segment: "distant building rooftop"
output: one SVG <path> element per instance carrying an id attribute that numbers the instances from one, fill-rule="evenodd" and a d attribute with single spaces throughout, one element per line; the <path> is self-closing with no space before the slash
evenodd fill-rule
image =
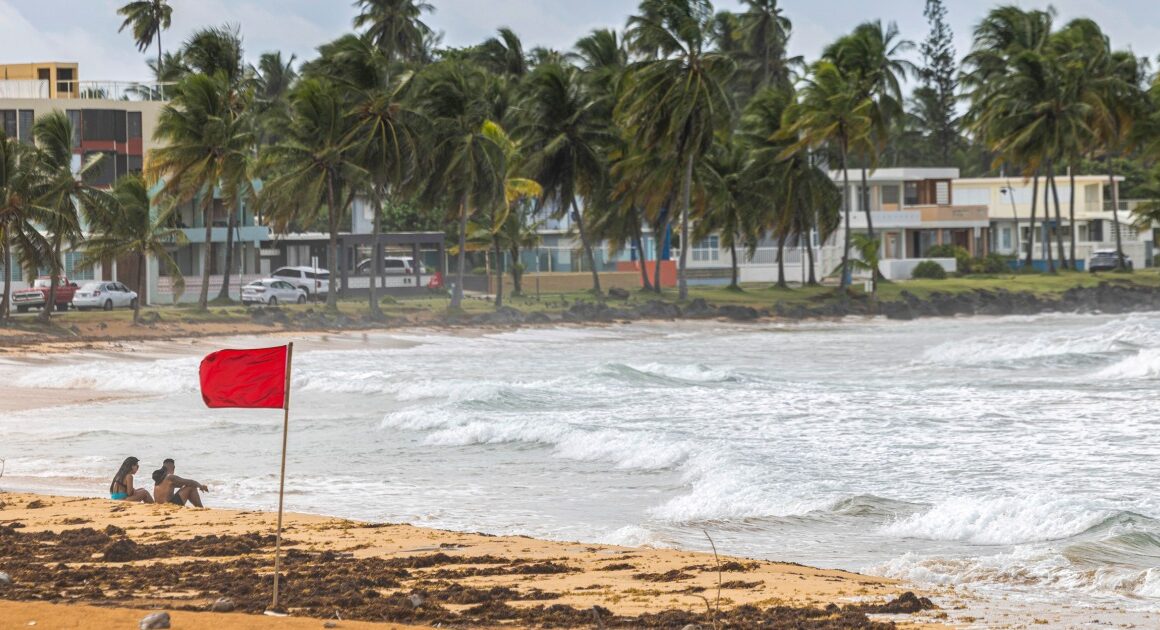
<path id="1" fill-rule="evenodd" d="M 0 99 L 92 99 L 126 101 L 166 101 L 169 83 L 113 81 L 80 81 L 79 64 L 72 62 L 54 62 L 0 64 Z"/>

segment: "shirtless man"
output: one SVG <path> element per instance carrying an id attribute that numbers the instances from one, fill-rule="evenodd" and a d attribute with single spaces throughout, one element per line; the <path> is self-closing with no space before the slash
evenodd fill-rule
<path id="1" fill-rule="evenodd" d="M 159 503 L 166 502 L 182 506 L 188 501 L 193 507 L 203 507 L 199 491 L 209 492 L 208 487 L 194 480 L 185 479 L 173 474 L 175 469 L 175 463 L 173 459 L 164 459 L 162 468 L 153 472 L 152 477 L 155 483 L 154 496 Z"/>

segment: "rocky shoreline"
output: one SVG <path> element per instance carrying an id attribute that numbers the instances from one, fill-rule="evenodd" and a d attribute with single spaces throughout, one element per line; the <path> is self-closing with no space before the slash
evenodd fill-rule
<path id="1" fill-rule="evenodd" d="M 474 315 L 460 313 L 443 315 L 431 321 L 413 322 L 404 318 L 391 318 L 382 323 L 320 312 L 287 314 L 267 308 L 254 311 L 254 320 L 277 322 L 292 328 L 312 329 L 420 325 L 438 324 L 456 326 L 511 326 L 562 323 L 611 323 L 650 320 L 724 320 L 742 322 L 773 318 L 795 320 L 828 319 L 852 316 L 884 316 L 889 319 L 906 320 L 927 317 L 1030 315 L 1045 313 L 1123 313 L 1160 310 L 1160 288 L 1130 284 L 1102 282 L 1097 286 L 1071 288 L 1055 296 L 1042 296 L 1032 292 L 982 289 L 957 292 L 934 291 L 923 298 L 902 289 L 901 299 L 874 301 L 861 292 L 849 292 L 845 300 L 829 296 L 815 304 L 774 304 L 770 309 L 731 304 L 717 305 L 700 298 L 681 305 L 654 299 L 633 305 L 627 298 L 576 302 L 556 313 L 538 312 L 527 313 L 507 305 L 494 312 Z"/>

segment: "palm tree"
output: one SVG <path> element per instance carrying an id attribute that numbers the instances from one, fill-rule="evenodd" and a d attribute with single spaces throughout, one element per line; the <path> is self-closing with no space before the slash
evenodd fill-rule
<path id="1" fill-rule="evenodd" d="M 158 48 L 157 66 L 162 67 L 162 56 L 161 33 L 171 26 L 172 7 L 168 6 L 168 0 L 134 0 L 122 6 L 116 13 L 125 18 L 117 32 L 121 32 L 127 27 L 132 29 L 132 33 L 139 51 L 143 52 L 151 46 L 155 37 Z"/>
<path id="2" fill-rule="evenodd" d="M 722 245 L 729 248 L 731 256 L 731 282 L 728 288 L 740 291 L 738 245 L 744 246 L 752 255 L 759 237 L 758 220 L 759 214 L 752 209 L 763 202 L 757 188 L 754 171 L 750 166 L 751 159 L 749 151 L 741 143 L 739 139 L 731 135 L 721 135 L 704 160 L 698 178 L 702 183 L 703 191 L 697 214 L 698 218 L 693 238 L 699 240 L 713 233 L 719 233 Z"/>
<path id="3" fill-rule="evenodd" d="M 62 271 L 63 246 L 67 243 L 74 247 L 82 240 L 82 214 L 91 212 L 106 200 L 107 194 L 90 183 L 105 165 L 102 155 L 98 154 L 87 160 L 75 172 L 72 163 L 74 130 L 70 120 L 64 111 L 55 110 L 38 118 L 34 124 L 33 133 L 37 145 L 39 174 L 35 186 L 38 193 L 36 203 L 44 209 L 43 224 L 47 231 L 47 238 L 50 246 L 46 263 L 50 273 L 50 289 L 46 307 L 41 311 L 41 318 L 47 320 L 54 305 L 57 285 Z"/>
<path id="4" fill-rule="evenodd" d="M 581 83 L 579 71 L 554 64 L 538 67 L 528 78 L 526 98 L 521 105 L 525 121 L 517 133 L 528 157 L 525 172 L 542 186 L 545 192 L 542 201 L 553 205 L 557 218 L 569 213 L 577 229 L 593 279 L 593 291 L 598 296 L 603 295 L 590 237 L 586 232 L 585 219 L 577 201 L 578 197 L 592 198 L 603 188 L 607 170 L 602 151 L 614 141 L 598 110 Z"/>
<path id="5" fill-rule="evenodd" d="M 848 158 L 851 146 L 863 141 L 872 128 L 874 103 L 846 78 L 832 61 L 821 59 L 813 65 L 811 76 L 802 88 L 800 101 L 792 104 L 786 109 L 786 123 L 780 137 L 794 141 L 780 154 L 784 160 L 803 150 L 829 145 L 837 152 L 843 177 L 842 196 L 842 210 L 844 225 L 844 241 L 841 268 L 841 288 L 846 288 L 850 283 L 849 253 L 851 245 L 849 180 L 848 173 Z"/>
<path id="6" fill-rule="evenodd" d="M 287 61 L 283 59 L 281 52 L 262 53 L 258 65 L 249 67 L 249 72 L 253 85 L 253 94 L 251 119 L 256 128 L 256 143 L 260 145 L 269 144 L 277 141 L 279 130 L 288 123 L 290 114 L 288 95 L 298 77 L 294 65 L 296 58 L 293 54 Z"/>
<path id="7" fill-rule="evenodd" d="M 530 65 L 528 57 L 524 51 L 522 42 L 517 34 L 509 28 L 504 27 L 498 30 L 499 38 L 490 38 L 475 48 L 471 56 L 484 68 L 498 75 L 517 78 L 526 75 L 530 70 Z"/>
<path id="8" fill-rule="evenodd" d="M 513 286 L 512 297 L 523 296 L 522 283 L 522 278 L 524 270 L 521 260 L 521 253 L 524 249 L 537 246 L 541 240 L 540 228 L 543 222 L 533 219 L 535 205 L 530 199 L 520 198 L 514 202 L 514 208 L 510 208 L 505 221 L 501 225 L 495 236 L 503 246 L 507 248 L 512 262 L 509 272 L 512 276 Z"/>
<path id="9" fill-rule="evenodd" d="M 1115 51 L 1105 57 L 1106 62 L 1096 74 L 1094 89 L 1097 95 L 1098 106 L 1093 108 L 1094 119 L 1091 124 L 1098 148 L 1102 150 L 1106 164 L 1112 204 L 1113 220 L 1117 253 L 1117 267 L 1120 271 L 1127 269 L 1122 248 L 1119 212 L 1119 190 L 1115 180 L 1114 159 L 1133 147 L 1155 142 L 1156 130 L 1148 119 L 1149 101 L 1142 87 L 1147 62 L 1126 51 Z"/>
<path id="10" fill-rule="evenodd" d="M 421 19 L 424 12 L 433 12 L 434 8 L 431 4 L 412 0 L 358 0 L 353 4 L 360 12 L 354 19 L 353 25 L 357 29 L 366 29 L 365 34 L 388 60 L 417 60 L 422 57 L 428 37 L 432 35 L 432 31 Z"/>
<path id="11" fill-rule="evenodd" d="M 634 51 L 653 57 L 634 65 L 622 91 L 623 98 L 617 107 L 621 124 L 637 147 L 650 153 L 673 156 L 682 173 L 680 193 L 681 239 L 679 270 L 679 299 L 688 299 L 687 268 L 688 254 L 693 245 L 689 223 L 694 171 L 712 144 L 714 134 L 731 122 L 733 104 L 726 85 L 734 69 L 733 60 L 708 48 L 712 15 L 711 4 L 706 0 L 642 0 L 639 14 L 629 18 L 627 36 Z"/>
<path id="12" fill-rule="evenodd" d="M 164 180 L 163 195 L 170 203 L 185 203 L 197 200 L 203 205 L 206 255 L 202 270 L 199 309 L 208 308 L 208 298 L 215 191 L 220 185 L 223 199 L 232 217 L 236 212 L 234 204 L 248 183 L 247 174 L 253 146 L 253 132 L 251 127 L 237 117 L 231 107 L 230 92 L 225 72 L 212 75 L 190 74 L 177 86 L 175 98 L 163 108 L 159 115 L 154 137 L 163 144 L 150 152 L 147 175 L 148 181 Z M 224 272 L 228 279 L 229 267 Z"/>
<path id="13" fill-rule="evenodd" d="M 787 47 L 793 25 L 778 5 L 777 0 L 742 0 L 745 11 L 739 15 L 740 34 L 751 63 L 756 68 L 753 90 L 766 86 L 773 86 L 783 90 L 791 87 L 791 67 L 801 62 L 801 57 L 787 58 Z"/>
<path id="14" fill-rule="evenodd" d="M 136 289 L 139 298 L 133 300 L 134 324 L 139 322 L 141 300 L 146 296 L 146 265 L 149 256 L 155 258 L 175 280 L 174 289 L 178 294 L 184 289 L 184 279 L 170 251 L 175 246 L 186 244 L 186 238 L 182 230 L 170 227 L 173 207 L 154 214 L 146 182 L 140 175 L 132 174 L 121 177 L 113 186 L 111 201 L 94 206 L 90 214 L 92 222 L 90 228 L 92 234 L 87 241 L 80 267 L 90 268 L 104 260 L 117 259 L 127 256 L 135 257 L 137 265 Z"/>
<path id="15" fill-rule="evenodd" d="M 901 83 L 907 76 L 917 74 L 914 65 L 901 56 L 915 47 L 912 41 L 899 39 L 897 24 L 892 23 L 884 27 L 880 19 L 860 24 L 850 35 L 840 38 L 825 49 L 822 56 L 830 60 L 855 88 L 858 96 L 871 100 L 873 106 L 870 110 L 872 122 L 870 132 L 855 144 L 861 157 L 861 185 L 859 199 L 860 210 L 865 213 L 870 237 L 874 238 L 873 217 L 871 212 L 867 174 L 868 167 L 876 166 L 880 155 L 888 143 L 893 122 L 903 114 L 903 101 Z"/>
<path id="16" fill-rule="evenodd" d="M 484 135 L 503 150 L 507 172 L 504 177 L 503 187 L 504 191 L 503 199 L 492 208 L 490 214 L 490 224 L 487 228 L 488 236 L 494 252 L 496 263 L 497 291 L 495 301 L 496 309 L 502 308 L 503 303 L 503 265 L 504 227 L 512 213 L 512 204 L 519 204 L 524 200 L 539 198 L 543 193 L 542 187 L 535 180 L 519 177 L 516 173 L 520 151 L 520 144 L 509 137 L 502 127 L 492 121 L 486 121 L 482 130 Z M 514 258 L 512 263 L 519 263 Z"/>
<path id="17" fill-rule="evenodd" d="M 264 148 L 259 169 L 266 176 L 258 202 L 280 232 L 293 221 L 312 221 L 324 215 L 329 237 L 327 256 L 329 269 L 327 309 L 337 310 L 338 234 L 340 226 L 356 193 L 367 179 L 367 171 L 360 166 L 352 141 L 356 119 L 349 114 L 341 89 L 332 82 L 319 78 L 309 77 L 300 81 L 291 94 L 292 118 L 280 143 Z"/>
<path id="18" fill-rule="evenodd" d="M 18 254 L 21 267 L 33 269 L 49 257 L 50 246 L 36 225 L 44 220 L 40 207 L 35 202 L 37 171 L 35 151 L 13 138 L 7 138 L 0 130 L 0 257 L 0 267 L 4 274 L 4 287 L 0 299 L 0 320 L 8 321 L 10 314 L 9 296 L 11 296 L 13 271 L 10 267 L 14 251 Z"/>
<path id="19" fill-rule="evenodd" d="M 182 51 L 182 57 L 192 70 L 208 75 L 221 75 L 225 77 L 226 97 L 229 115 L 237 125 L 253 130 L 250 120 L 254 110 L 250 107 L 252 86 L 247 82 L 243 60 L 243 45 L 240 29 L 237 25 L 226 25 L 218 27 L 205 28 L 195 32 L 186 42 Z M 238 216 L 244 196 L 253 197 L 252 183 L 247 174 L 252 162 L 248 159 L 235 164 L 230 170 L 223 173 L 225 181 L 221 182 L 224 201 L 228 211 L 226 230 L 225 257 L 222 283 L 217 300 L 229 301 L 229 289 L 233 267 L 234 241 Z M 252 150 L 245 154 L 249 159 L 254 154 Z"/>
<path id="20" fill-rule="evenodd" d="M 420 78 L 422 84 L 416 91 L 418 108 L 426 117 L 431 130 L 427 140 L 429 145 L 429 176 L 425 181 L 422 197 L 428 206 L 454 208 L 449 214 L 458 222 L 457 279 L 452 293 L 451 308 L 460 308 L 463 297 L 463 283 L 466 261 L 466 241 L 468 221 L 477 210 L 494 206 L 503 198 L 507 167 L 503 149 L 484 134 L 484 123 L 492 119 L 493 105 L 489 97 L 495 88 L 488 73 L 468 62 L 449 60 L 430 65 Z"/>

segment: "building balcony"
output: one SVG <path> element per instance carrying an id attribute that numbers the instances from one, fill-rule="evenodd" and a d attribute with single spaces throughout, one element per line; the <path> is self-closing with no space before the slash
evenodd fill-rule
<path id="1" fill-rule="evenodd" d="M 234 242 L 258 242 L 271 240 L 271 231 L 269 227 L 263 226 L 240 226 L 235 229 Z M 204 227 L 183 228 L 182 230 L 190 244 L 206 243 Z M 226 243 L 228 228 L 222 227 L 212 227 L 211 243 Z"/>
<path id="2" fill-rule="evenodd" d="M 916 229 L 922 227 L 922 216 L 920 211 L 908 209 L 906 210 L 897 210 L 871 211 L 870 217 L 876 230 L 881 229 L 888 229 L 905 228 Z M 859 211 L 850 211 L 850 223 L 851 229 L 868 229 L 866 213 Z"/>
<path id="3" fill-rule="evenodd" d="M 86 99 L 128 101 L 167 101 L 174 83 L 101 81 L 56 81 L 57 88 L 55 99 Z M 27 79 L 23 80 L 0 80 L 0 99 L 54 99 L 50 80 Z"/>
<path id="4" fill-rule="evenodd" d="M 989 223 L 989 216 L 988 207 L 984 205 L 972 206 L 953 206 L 935 205 L 933 206 L 914 206 L 909 209 L 919 211 L 923 226 L 938 227 L 987 227 Z"/>

